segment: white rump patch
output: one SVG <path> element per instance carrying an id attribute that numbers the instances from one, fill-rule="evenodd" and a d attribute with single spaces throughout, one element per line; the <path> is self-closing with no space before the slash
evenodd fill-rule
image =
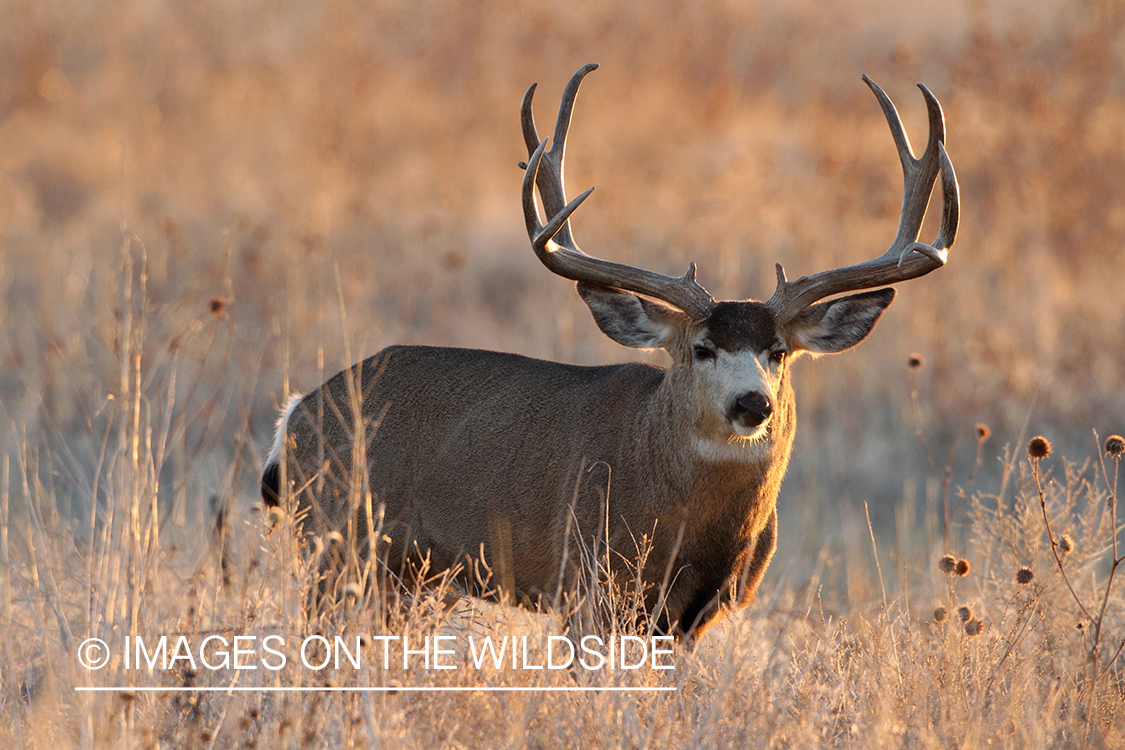
<path id="1" fill-rule="evenodd" d="M 277 464 L 280 460 L 288 423 L 292 413 L 303 399 L 302 395 L 298 393 L 292 393 L 288 399 L 277 420 L 275 431 L 275 438 L 270 452 L 266 462 L 266 467 Z"/>

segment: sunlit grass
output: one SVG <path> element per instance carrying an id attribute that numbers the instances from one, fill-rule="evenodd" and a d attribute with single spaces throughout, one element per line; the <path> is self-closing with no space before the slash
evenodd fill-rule
<path id="1" fill-rule="evenodd" d="M 367 5 L 342 0 L 317 5 L 197 3 L 188 9 L 29 3 L 13 9 L 0 34 L 0 165 L 0 746 L 24 747 L 646 746 L 1122 747 L 1125 584 L 1117 568 L 1125 541 L 1114 504 L 1120 470 L 1102 438 L 1125 429 L 1125 307 L 1121 303 L 1125 234 L 1125 110 L 1120 15 L 1107 3 L 1073 3 L 1049 24 L 1036 15 L 965 24 L 927 37 L 876 14 L 866 27 L 854 9 L 716 4 L 670 5 L 680 24 L 642 5 L 490 8 L 456 2 Z M 923 80 L 943 102 L 965 212 L 948 267 L 906 285 L 871 338 L 852 354 L 798 365 L 798 445 L 781 496 L 780 548 L 753 608 L 728 617 L 668 671 L 590 676 L 570 671 L 372 670 L 359 673 L 104 670 L 92 676 L 73 657 L 87 636 L 161 635 L 514 634 L 546 642 L 564 623 L 507 606 L 441 603 L 425 591 L 394 606 L 388 624 L 371 590 L 354 590 L 321 622 L 304 616 L 310 567 L 288 524 L 258 510 L 256 484 L 279 405 L 358 359 L 394 342 L 494 348 L 588 364 L 636 356 L 602 337 L 570 286 L 542 270 L 528 248 L 519 211 L 519 97 L 537 79 L 547 102 L 582 62 L 603 63 L 582 88 L 570 141 L 568 189 L 598 188 L 575 220 L 576 239 L 589 252 L 675 274 L 697 261 L 702 282 L 720 297 L 768 296 L 778 260 L 793 277 L 880 254 L 892 238 L 902 192 L 891 139 L 860 74 L 867 72 L 893 96 L 912 135 L 921 132 L 923 103 L 911 84 Z M 453 694 L 75 693 L 78 684 L 221 685 L 576 686 L 603 678 L 622 684 L 675 686 L 677 693 Z M 1029 459 L 1026 440 L 1040 432 L 1053 443 L 1050 456 Z M 954 556 L 952 577 L 938 568 L 943 554 Z"/>

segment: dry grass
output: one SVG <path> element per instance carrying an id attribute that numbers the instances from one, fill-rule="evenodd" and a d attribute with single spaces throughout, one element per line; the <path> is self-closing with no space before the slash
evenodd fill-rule
<path id="1" fill-rule="evenodd" d="M 481 4 L 477 2 L 94 4 L 11 3 L 0 40 L 0 462 L 0 745 L 21 747 L 676 746 L 1122 747 L 1125 734 L 1125 583 L 1113 563 L 1125 538 L 1110 506 L 1120 469 L 1090 437 L 1125 431 L 1125 88 L 1125 15 L 1113 2 L 955 7 L 949 3 L 753 3 Z M 676 694 L 75 694 L 92 677 L 73 662 L 75 645 L 90 635 L 309 633 L 301 613 L 304 566 L 291 536 L 251 510 L 277 404 L 362 356 L 395 341 L 494 348 L 590 364 L 631 356 L 599 334 L 572 289 L 540 269 L 520 235 L 518 102 L 528 82 L 539 80 L 543 121 L 568 75 L 590 59 L 602 63 L 580 96 L 570 150 L 569 188 L 599 187 L 576 220 L 578 242 L 594 253 L 671 272 L 698 261 L 703 283 L 719 297 L 766 295 L 779 259 L 793 276 L 881 252 L 893 233 L 901 188 L 885 123 L 858 76 L 865 71 L 891 93 L 917 142 L 924 116 L 911 82 L 925 81 L 944 103 L 965 212 L 949 267 L 906 286 L 873 337 L 854 353 L 802 366 L 796 376 L 801 428 L 782 498 L 780 549 L 754 609 L 729 618 L 665 674 L 613 675 L 613 682 L 676 686 Z M 544 640 L 560 623 L 502 607 L 443 609 L 424 597 L 399 613 L 401 633 L 525 633 Z M 321 684 L 309 671 L 139 675 L 114 664 L 93 678 L 101 684 Z M 479 673 L 391 672 L 334 675 L 338 683 L 481 686 Z M 342 634 L 379 631 L 374 602 L 359 602 L 331 622 Z M 486 678 L 496 684 L 573 685 L 582 675 L 512 671 Z M 1032 431 L 1050 436 L 1055 453 L 1035 464 L 1023 450 Z M 971 563 L 966 577 L 947 577 L 936 565 L 946 551 Z M 969 605 L 982 632 L 968 636 L 955 609 Z M 1075 549 L 1057 558 L 1049 542 L 1066 534 Z M 977 443 L 970 424 L 989 424 L 990 441 Z"/>

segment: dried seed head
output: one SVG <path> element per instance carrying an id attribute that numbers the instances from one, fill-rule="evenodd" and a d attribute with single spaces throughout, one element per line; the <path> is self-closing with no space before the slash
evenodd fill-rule
<path id="1" fill-rule="evenodd" d="M 349 599 L 358 599 L 362 593 L 359 584 L 352 582 L 346 585 L 344 590 L 345 596 Z"/>
<path id="2" fill-rule="evenodd" d="M 1068 534 L 1063 534 L 1060 538 L 1057 543 L 1058 550 L 1062 555 L 1066 555 L 1074 551 L 1076 545 L 1072 537 Z"/>
<path id="3" fill-rule="evenodd" d="M 948 575 L 952 575 L 955 573 L 958 560 L 953 554 L 946 554 L 941 557 L 938 562 L 938 567 L 939 571 Z"/>
<path id="4" fill-rule="evenodd" d="M 917 353 L 912 353 L 909 357 L 908 364 L 911 369 L 917 369 L 923 366 L 924 361 L 921 355 Z"/>
<path id="5" fill-rule="evenodd" d="M 984 625 L 983 621 L 978 618 L 970 620 L 964 624 L 964 633 L 970 637 L 974 637 L 980 634 L 983 630 Z"/>
<path id="6" fill-rule="evenodd" d="M 221 315 L 229 304 L 225 299 L 215 296 L 210 300 L 209 307 L 212 314 Z"/>
<path id="7" fill-rule="evenodd" d="M 968 575 L 970 571 L 970 565 L 968 561 L 964 559 L 959 559 L 956 563 L 955 572 L 958 577 L 964 577 Z"/>
<path id="8" fill-rule="evenodd" d="M 1125 455 L 1125 437 L 1114 434 L 1107 438 L 1104 445 L 1106 454 L 1116 459 Z"/>
<path id="9" fill-rule="evenodd" d="M 977 437 L 978 441 L 983 443 L 989 439 L 992 434 L 988 425 L 984 423 L 978 423 L 976 426 Z"/>
<path id="10" fill-rule="evenodd" d="M 324 548 L 324 542 L 320 536 L 314 536 L 312 540 L 312 552 L 314 557 L 318 557 L 323 554 Z"/>
<path id="11" fill-rule="evenodd" d="M 1051 451 L 1051 446 L 1047 439 L 1042 436 L 1036 436 L 1031 439 L 1028 445 L 1028 456 L 1033 460 L 1038 460 L 1048 457 Z"/>
<path id="12" fill-rule="evenodd" d="M 343 536 L 337 531 L 332 531 L 327 536 L 329 546 L 333 549 L 338 549 L 343 546 Z"/>
<path id="13" fill-rule="evenodd" d="M 933 618 L 936 622 L 940 623 L 946 621 L 948 617 L 948 610 L 943 606 L 939 606 L 935 608 L 933 614 Z"/>
<path id="14" fill-rule="evenodd" d="M 1033 580 L 1034 576 L 1033 572 L 1028 566 L 1023 566 L 1018 569 L 1016 576 L 1016 582 L 1021 585 L 1028 585 Z"/>
<path id="15" fill-rule="evenodd" d="M 973 619 L 973 610 L 967 605 L 962 605 L 956 608 L 957 618 L 962 622 L 967 622 Z"/>
<path id="16" fill-rule="evenodd" d="M 284 511 L 279 506 L 270 506 L 268 513 L 268 519 L 272 526 L 282 523 L 285 517 Z"/>

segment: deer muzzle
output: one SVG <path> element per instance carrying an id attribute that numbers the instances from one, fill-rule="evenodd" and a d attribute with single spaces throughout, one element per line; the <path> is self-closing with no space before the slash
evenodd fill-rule
<path id="1" fill-rule="evenodd" d="M 728 411 L 727 416 L 732 425 L 738 433 L 744 437 L 750 436 L 756 429 L 764 424 L 772 414 L 773 405 L 769 397 L 758 391 L 751 391 L 740 396 L 736 399 Z"/>

